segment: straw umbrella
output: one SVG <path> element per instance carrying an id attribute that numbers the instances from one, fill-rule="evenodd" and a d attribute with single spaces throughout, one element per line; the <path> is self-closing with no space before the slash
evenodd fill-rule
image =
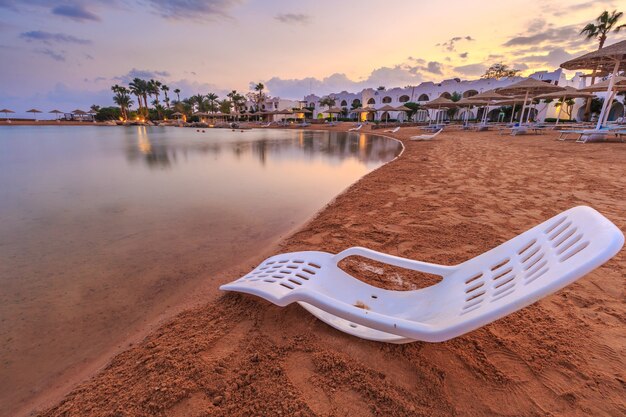
<path id="1" fill-rule="evenodd" d="M 71 112 L 74 115 L 78 115 L 80 116 L 80 120 L 82 123 L 83 117 L 88 113 L 84 111 L 79 109 L 76 109 Z"/>
<path id="2" fill-rule="evenodd" d="M 278 110 L 273 112 L 273 114 L 280 115 L 293 115 L 293 111 L 292 111 L 288 109 L 284 109 L 282 110 Z M 283 118 L 283 123 L 284 125 L 285 121 Z"/>
<path id="3" fill-rule="evenodd" d="M 528 78 L 506 87 L 501 88 L 496 90 L 498 93 L 506 95 L 517 95 L 524 94 L 524 99 L 520 122 L 522 125 L 525 110 L 529 97 L 564 90 L 564 88 L 555 85 L 531 78 Z M 530 118 L 530 110 L 527 116 L 527 123 Z"/>
<path id="4" fill-rule="evenodd" d="M 296 109 L 295 108 L 294 113 L 298 119 L 297 115 L 302 114 L 303 118 L 306 119 L 306 115 L 312 113 L 312 111 L 308 109 L 304 108 L 299 108 L 301 109 Z"/>
<path id="5" fill-rule="evenodd" d="M 33 108 L 34 109 L 32 109 L 25 111 L 29 113 L 33 113 L 33 115 L 36 122 L 37 120 L 36 114 L 38 113 L 42 113 L 43 112 L 37 109 Z"/>
<path id="6" fill-rule="evenodd" d="M 388 124 L 389 116 L 389 112 L 392 111 L 396 111 L 396 108 L 390 105 L 385 105 L 377 110 L 377 112 L 387 112 L 386 124 L 387 122 Z"/>
<path id="7" fill-rule="evenodd" d="M 618 72 L 626 70 L 626 40 L 619 42 L 573 59 L 561 64 L 562 68 L 570 70 L 591 70 L 610 73 L 612 74 L 607 87 L 607 99 L 605 99 L 596 128 L 596 131 L 600 129 L 608 116 L 608 105 L 612 102 L 613 88 Z"/>
<path id="8" fill-rule="evenodd" d="M 407 113 L 407 119 L 408 117 L 408 112 L 412 111 L 413 110 L 403 105 L 401 105 L 399 106 L 394 108 L 394 110 L 399 112 L 403 112 Z"/>
<path id="9" fill-rule="evenodd" d="M 55 114 L 56 120 L 59 120 L 59 116 L 57 115 L 62 114 L 63 114 L 63 112 L 59 110 L 55 109 L 51 111 L 48 113 Z"/>
<path id="10" fill-rule="evenodd" d="M 468 98 L 464 98 L 455 103 L 457 104 L 456 105 L 462 108 L 467 108 L 464 119 L 464 123 L 467 124 L 469 120 L 469 111 L 472 106 L 483 106 L 488 104 L 489 103 L 485 100 L 475 100 Z"/>
<path id="11" fill-rule="evenodd" d="M 376 112 L 376 109 L 368 107 L 358 107 L 360 108 L 356 108 L 349 111 L 360 115 L 361 113 L 365 113 Z"/>
<path id="12" fill-rule="evenodd" d="M 5 108 L 0 110 L 0 113 L 4 113 L 8 124 L 9 123 L 10 123 L 8 116 L 9 113 L 15 113 L 14 111 Z"/>
<path id="13" fill-rule="evenodd" d="M 560 118 L 562 111 L 563 106 L 567 99 L 584 98 L 589 98 L 594 96 L 593 94 L 586 92 L 582 92 L 573 87 L 566 86 L 564 90 L 565 91 L 543 94 L 535 97 L 535 99 L 562 99 L 562 103 L 559 109 L 555 126 L 559 124 Z"/>
<path id="14" fill-rule="evenodd" d="M 486 107 L 482 119 L 481 123 L 484 124 L 487 122 L 488 111 L 490 107 L 494 101 L 503 100 L 510 98 L 503 95 L 499 93 L 494 90 L 489 90 L 470 97 L 466 100 L 473 101 L 486 101 Z"/>
<path id="15" fill-rule="evenodd" d="M 524 97 L 520 96 L 512 96 L 514 97 L 509 97 L 505 100 L 494 103 L 494 105 L 503 106 L 512 106 L 511 118 L 510 119 L 509 123 L 512 123 L 514 118 L 515 110 L 517 103 L 518 103 L 523 100 Z"/>
<path id="16" fill-rule="evenodd" d="M 584 92 L 599 92 L 606 91 L 608 87 L 611 80 L 608 79 L 603 81 L 596 83 L 592 85 L 580 88 L 579 91 Z M 622 91 L 626 90 L 626 77 L 622 76 L 615 76 L 613 82 L 613 91 Z"/>
<path id="17" fill-rule="evenodd" d="M 422 106 L 429 109 L 436 109 L 437 111 L 435 123 L 436 125 L 438 122 L 438 116 L 441 109 L 447 109 L 455 107 L 456 103 L 449 99 L 442 97 L 429 101 Z"/>
<path id="18" fill-rule="evenodd" d="M 331 107 L 324 112 L 330 114 L 331 120 L 331 124 L 332 122 L 332 115 L 334 114 L 338 114 L 343 112 L 343 109 L 342 109 L 338 107 Z"/>

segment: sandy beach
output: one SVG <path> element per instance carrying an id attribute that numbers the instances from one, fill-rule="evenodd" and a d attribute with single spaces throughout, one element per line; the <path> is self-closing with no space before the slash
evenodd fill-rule
<path id="1" fill-rule="evenodd" d="M 274 246 L 259 248 L 257 256 L 215 275 L 207 275 L 205 284 L 195 292 L 195 306 L 134 339 L 129 348 L 111 357 L 101 358 L 99 369 L 75 374 L 70 393 L 53 392 L 37 404 L 39 416 L 224 416 L 277 415 L 290 416 L 445 416 L 454 415 L 551 416 L 613 416 L 626 414 L 626 373 L 625 298 L 626 256 L 624 251 L 600 268 L 569 287 L 517 313 L 464 336 L 439 344 L 417 342 L 405 345 L 375 343 L 348 336 L 318 321 L 296 304 L 283 309 L 251 296 L 221 293 L 217 287 L 246 273 L 268 255 L 289 251 L 306 250 L 338 251 L 358 245 L 400 256 L 450 265 L 477 255 L 570 207 L 581 205 L 592 206 L 626 231 L 626 147 L 619 143 L 580 144 L 556 141 L 557 133 L 512 137 L 490 132 L 445 131 L 433 142 L 413 142 L 406 139 L 420 130 L 411 127 L 391 136 L 403 141 L 406 147 L 402 156 L 362 178 L 333 201 L 304 226 Z M 344 268 L 366 281 L 384 288 L 407 290 L 432 285 L 433 278 L 353 258 Z M 352 126 L 344 123 L 330 129 L 345 130 Z"/>

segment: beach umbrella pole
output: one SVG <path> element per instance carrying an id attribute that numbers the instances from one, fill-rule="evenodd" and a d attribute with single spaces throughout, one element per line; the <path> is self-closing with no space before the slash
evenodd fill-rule
<path id="1" fill-rule="evenodd" d="M 598 121 L 596 128 L 597 131 L 602 127 L 604 118 L 606 113 L 608 113 L 607 110 L 610 100 L 607 99 L 611 97 L 611 93 L 613 89 L 615 78 L 619 69 L 620 61 L 616 60 L 615 66 L 609 84 L 607 91 L 607 98 L 604 102 L 602 108 Z"/>
<path id="2" fill-rule="evenodd" d="M 522 109 L 522 111 L 520 119 L 520 125 L 524 123 L 524 113 L 529 94 L 529 90 L 526 90 L 526 92 Z"/>
<path id="3" fill-rule="evenodd" d="M 513 121 L 515 110 L 516 104 L 517 103 L 513 102 L 512 114 L 511 115 L 510 123 L 514 122 Z"/>
<path id="4" fill-rule="evenodd" d="M 559 124 L 561 114 L 564 103 L 565 105 L 566 96 L 564 96 L 562 100 L 561 106 L 559 107 L 559 111 L 557 116 L 557 120 L 556 121 L 555 126 Z"/>

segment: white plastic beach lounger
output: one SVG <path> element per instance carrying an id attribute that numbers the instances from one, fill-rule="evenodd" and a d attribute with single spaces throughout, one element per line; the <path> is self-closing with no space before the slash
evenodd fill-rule
<path id="1" fill-rule="evenodd" d="M 231 283 L 221 286 L 222 290 L 243 292 L 261 297 L 281 307 L 297 302 L 317 318 L 342 331 L 366 339 L 395 343 L 405 343 L 418 340 L 433 342 L 443 341 L 462 335 L 523 308 L 575 281 L 607 261 L 619 251 L 624 242 L 624 236 L 616 226 L 592 208 L 581 206 L 566 211 L 481 255 L 455 266 L 446 266 L 416 261 L 385 254 L 358 247 L 348 249 L 336 255 L 317 251 L 286 253 L 269 258 L 247 275 Z M 443 280 L 436 285 L 413 291 L 394 291 L 381 289 L 367 284 L 346 273 L 336 265 L 343 259 L 352 255 L 361 256 L 388 264 L 441 276 Z"/>
<path id="2" fill-rule="evenodd" d="M 443 131 L 443 129 L 440 129 L 435 133 L 431 135 L 421 135 L 411 136 L 410 139 L 413 140 L 430 140 L 434 139 L 437 135 Z"/>
<path id="3" fill-rule="evenodd" d="M 397 133 L 400 129 L 399 125 L 398 127 L 397 127 L 393 129 L 384 130 L 384 133 Z"/>
<path id="4" fill-rule="evenodd" d="M 363 125 L 361 125 L 363 124 L 359 125 L 356 127 L 348 129 L 348 131 L 357 131 L 361 129 Z"/>

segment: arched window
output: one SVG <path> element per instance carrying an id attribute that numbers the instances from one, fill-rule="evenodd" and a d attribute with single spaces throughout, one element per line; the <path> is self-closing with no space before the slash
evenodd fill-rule
<path id="1" fill-rule="evenodd" d="M 353 108 L 360 107 L 361 105 L 361 101 L 358 99 L 354 99 L 351 104 Z"/>
<path id="2" fill-rule="evenodd" d="M 440 97 L 448 99 L 451 99 L 452 97 L 451 93 L 445 92 L 441 94 Z"/>
<path id="3" fill-rule="evenodd" d="M 382 99 L 382 103 L 387 104 L 387 103 L 391 103 L 392 102 L 392 98 L 388 96 L 386 96 Z"/>
<path id="4" fill-rule="evenodd" d="M 474 96 L 478 94 L 478 91 L 474 90 L 468 90 L 464 92 L 462 96 L 465 98 Z"/>
<path id="5" fill-rule="evenodd" d="M 347 106 L 347 102 L 346 100 L 342 100 L 340 104 L 340 106 L 344 107 Z"/>
<path id="6" fill-rule="evenodd" d="M 368 105 L 372 104 L 376 104 L 376 102 L 374 98 L 370 98 L 367 102 Z"/>
<path id="7" fill-rule="evenodd" d="M 314 102 L 310 102 L 309 105 L 310 108 L 315 108 L 315 104 Z"/>
<path id="8" fill-rule="evenodd" d="M 422 102 L 423 101 L 428 101 L 430 100 L 428 95 L 426 94 L 421 94 L 418 99 L 418 101 Z"/>
<path id="9" fill-rule="evenodd" d="M 410 99 L 411 98 L 407 95 L 403 95 L 399 98 L 399 102 L 404 103 L 409 101 Z"/>
<path id="10" fill-rule="evenodd" d="M 262 107 L 263 110 L 267 109 L 266 108 L 265 104 L 263 104 Z"/>

